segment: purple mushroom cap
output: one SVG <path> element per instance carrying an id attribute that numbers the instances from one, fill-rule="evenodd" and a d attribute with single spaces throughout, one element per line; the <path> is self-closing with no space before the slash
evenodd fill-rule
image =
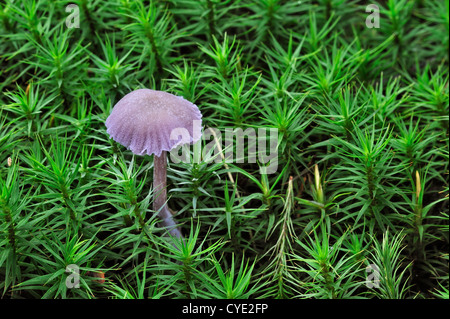
<path id="1" fill-rule="evenodd" d="M 154 154 L 159 157 L 163 151 L 169 151 L 180 144 L 197 142 L 201 135 L 201 121 L 202 115 L 196 105 L 181 97 L 166 92 L 147 89 L 139 89 L 125 95 L 114 107 L 105 124 L 107 128 L 107 132 L 112 139 L 131 150 L 136 155 Z M 171 132 L 176 129 L 186 130 L 189 134 L 189 140 L 187 141 L 178 134 L 174 134 L 171 140 Z"/>

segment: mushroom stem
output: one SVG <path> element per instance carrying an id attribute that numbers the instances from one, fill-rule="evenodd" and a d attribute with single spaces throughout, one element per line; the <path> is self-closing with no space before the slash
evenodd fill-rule
<path id="1" fill-rule="evenodd" d="M 155 211 L 159 211 L 161 207 L 165 206 L 167 198 L 166 185 L 167 173 L 166 175 L 167 169 L 167 159 L 166 152 L 162 150 L 161 156 L 154 155 L 154 166 L 153 177 L 154 195 L 153 208 Z M 162 215 L 165 212 L 161 211 L 158 215 L 162 218 L 167 217 Z"/>
<path id="2" fill-rule="evenodd" d="M 154 191 L 153 210 L 158 212 L 158 215 L 161 219 L 161 224 L 168 229 L 170 234 L 175 237 L 182 237 L 181 231 L 180 231 L 172 217 L 172 215 L 168 208 L 166 203 L 167 199 L 166 183 L 167 177 L 167 158 L 166 151 L 162 151 L 161 156 L 154 156 L 154 162 L 153 179 Z"/>

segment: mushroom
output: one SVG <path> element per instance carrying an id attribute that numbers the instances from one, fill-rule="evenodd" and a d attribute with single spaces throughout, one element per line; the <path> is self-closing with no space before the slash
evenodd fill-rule
<path id="1" fill-rule="evenodd" d="M 201 121 L 202 115 L 197 106 L 182 97 L 165 92 L 148 89 L 138 89 L 127 94 L 115 104 L 111 113 L 105 123 L 108 133 L 112 139 L 131 150 L 136 155 L 154 155 L 153 186 L 153 208 L 161 219 L 161 224 L 168 229 L 171 235 L 180 238 L 182 234 L 172 217 L 171 213 L 167 206 L 166 178 L 167 160 L 166 152 L 181 144 L 198 142 L 201 135 Z M 173 134 L 187 132 L 190 134 Z"/>

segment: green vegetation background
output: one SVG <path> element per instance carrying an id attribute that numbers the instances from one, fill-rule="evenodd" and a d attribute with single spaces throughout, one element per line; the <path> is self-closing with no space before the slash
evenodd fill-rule
<path id="1" fill-rule="evenodd" d="M 448 251 L 449 247 L 448 192 L 448 101 L 449 1 L 290 1 L 274 0 L 58 1 L 0 1 L 0 293 L 3 298 L 448 298 Z M 142 86 L 181 95 L 200 107 L 205 127 L 227 128 L 278 128 L 278 173 L 261 176 L 258 163 L 169 163 L 169 203 L 186 236 L 186 243 L 173 243 L 157 225 L 155 214 L 151 210 L 152 156 L 138 157 L 108 138 L 104 123 L 113 105 L 125 94 Z M 367 4 L 377 4 L 380 9 L 380 28 L 366 27 Z M 65 26 L 70 2 L 79 6 L 79 29 Z M 69 264 L 79 266 L 80 288 L 68 288 L 74 274 L 65 271 Z"/>

